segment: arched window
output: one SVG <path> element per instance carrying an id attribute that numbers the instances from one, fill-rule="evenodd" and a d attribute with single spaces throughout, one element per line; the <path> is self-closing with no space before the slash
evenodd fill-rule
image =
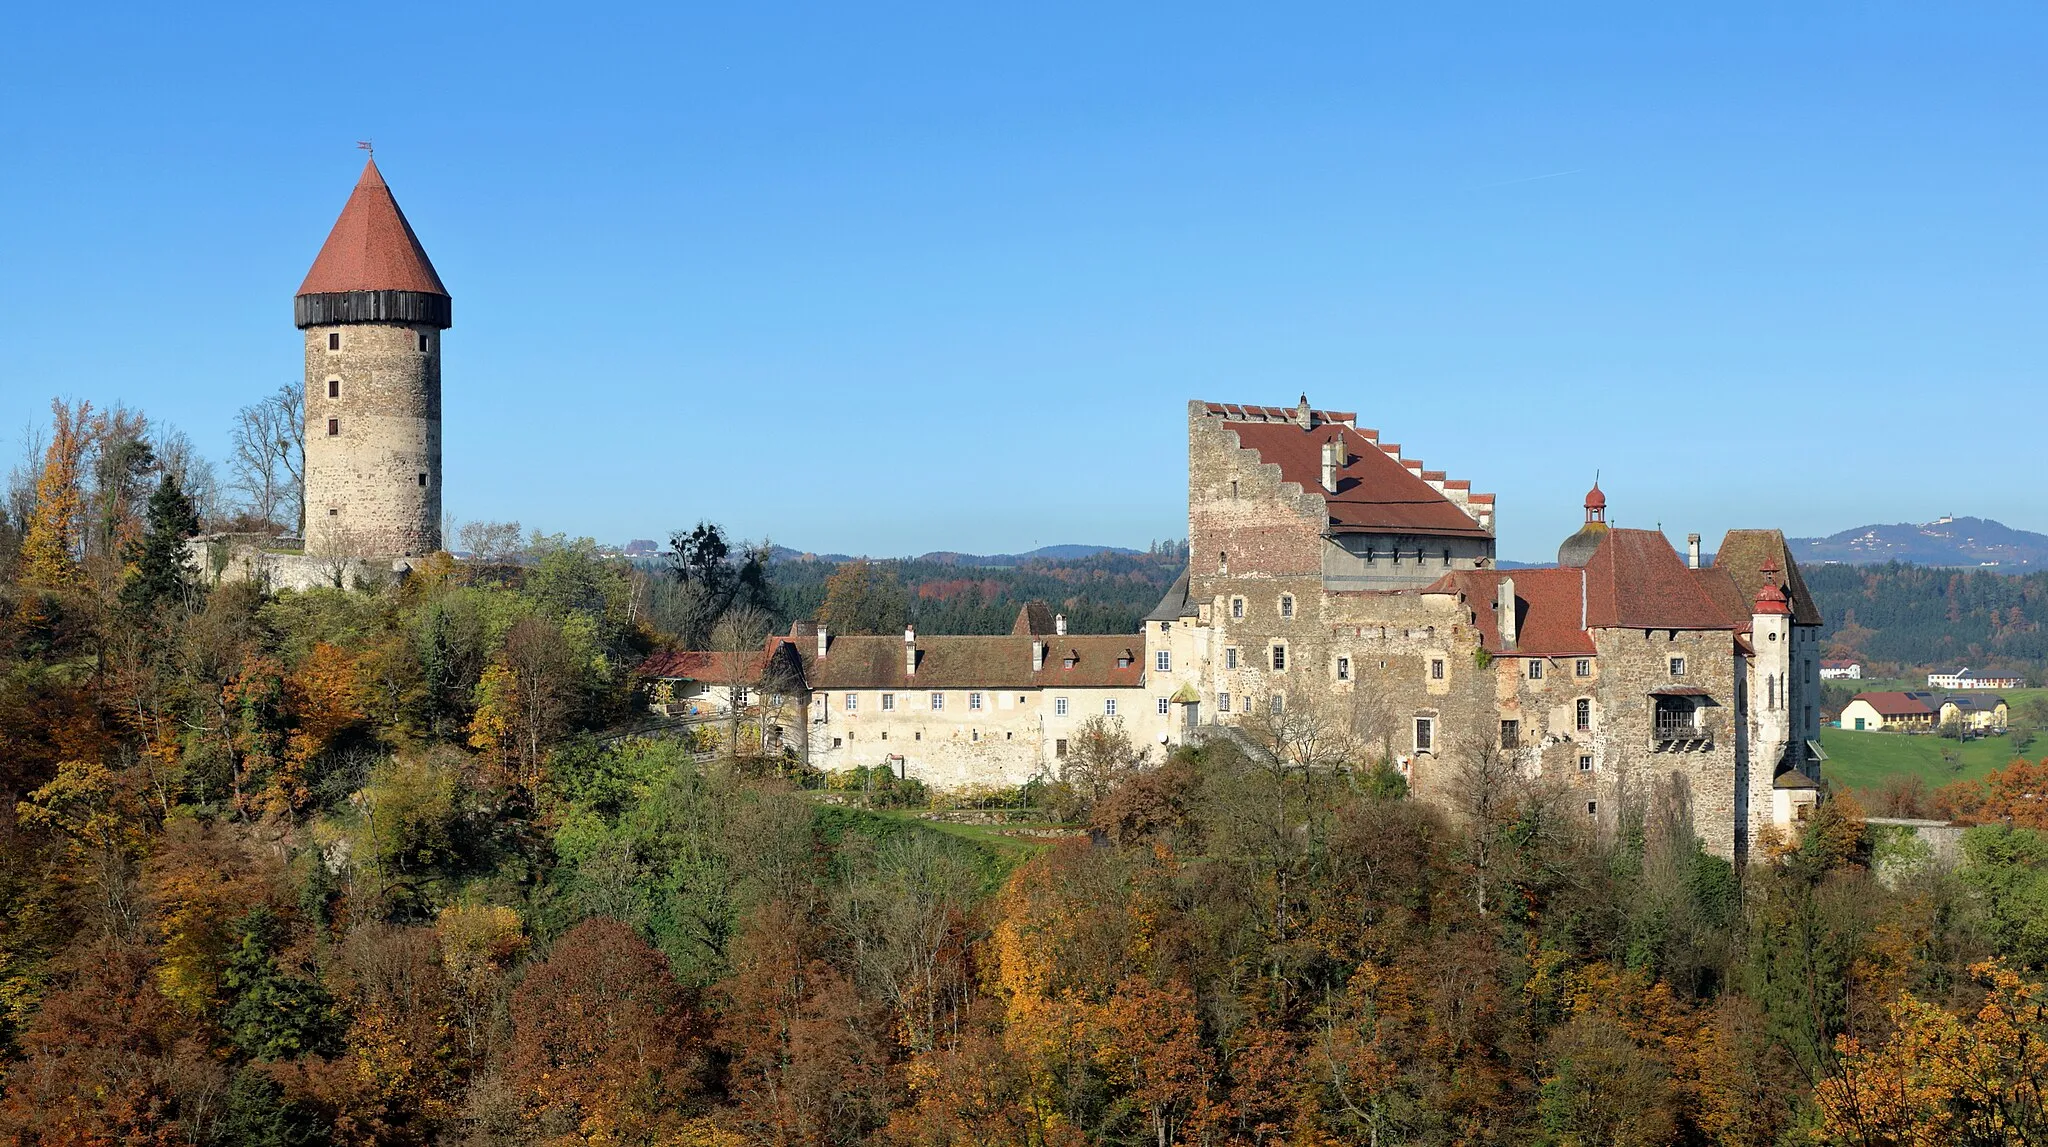
<path id="1" fill-rule="evenodd" d="M 1219 556 L 1218 569 L 1219 573 L 1228 573 L 1228 558 L 1227 551 L 1220 551 Z"/>

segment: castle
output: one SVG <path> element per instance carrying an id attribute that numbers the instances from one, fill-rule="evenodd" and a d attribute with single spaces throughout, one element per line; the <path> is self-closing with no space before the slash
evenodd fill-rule
<path id="1" fill-rule="evenodd" d="M 1015 784 L 1059 770 L 1087 720 L 1117 718 L 1137 743 L 1164 746 L 1261 729 L 1270 735 L 1329 739 L 1398 767 L 1423 798 L 1447 798 L 1482 765 L 1552 779 L 1589 821 L 1610 827 L 1627 803 L 1665 800 L 1683 808 L 1711 852 L 1742 861 L 1768 830 L 1800 821 L 1818 800 L 1819 614 L 1779 531 L 1731 530 L 1708 565 L 1693 534 L 1682 558 L 1659 532 L 1611 528 L 1598 484 L 1585 497 L 1585 525 L 1560 546 L 1556 566 L 1505 571 L 1495 565 L 1495 498 L 1412 459 L 1349 413 L 1313 409 L 1304 396 L 1293 409 L 1195 401 L 1188 406 L 1188 568 L 1133 635 L 1075 635 L 1047 608 L 1026 607 L 1009 635 L 837 635 L 803 621 L 755 654 L 669 653 L 642 668 L 662 698 L 724 692 L 821 769 L 878 765 L 946 787 Z M 306 341 L 306 562 L 408 561 L 441 548 L 440 335 L 452 325 L 451 299 L 372 158 L 297 293 L 294 318 Z"/>
<path id="2" fill-rule="evenodd" d="M 1628 801 L 1681 806 L 1712 853 L 1747 859 L 1766 830 L 1801 821 L 1819 800 L 1819 612 L 1777 530 L 1733 530 L 1707 565 L 1694 535 L 1683 557 L 1658 532 L 1608 527 L 1605 494 L 1596 487 L 1585 498 L 1585 525 L 1561 544 L 1556 566 L 1505 571 L 1495 567 L 1495 499 L 1412 458 L 1346 413 L 1312 409 L 1304 398 L 1294 409 L 1194 401 L 1188 409 L 1190 566 L 1133 635 L 1073 635 L 1043 606 L 1023 610 L 1010 636 L 836 636 L 806 622 L 769 641 L 746 676 L 776 665 L 777 698 L 751 700 L 816 767 L 883 766 L 943 787 L 1012 784 L 1059 771 L 1083 722 L 1096 714 L 1120 719 L 1136 743 L 1170 746 L 1256 726 L 1268 736 L 1319 738 L 1394 764 L 1423 798 L 1450 798 L 1482 762 L 1555 781 L 1577 815 L 1610 828 Z M 650 662 L 648 677 L 723 704 L 699 653 Z"/>

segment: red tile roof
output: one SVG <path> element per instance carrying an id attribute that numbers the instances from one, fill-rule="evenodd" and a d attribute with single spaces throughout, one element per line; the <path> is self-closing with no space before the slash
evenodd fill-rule
<path id="1" fill-rule="evenodd" d="M 664 651 L 649 656 L 639 667 L 638 674 L 645 677 L 690 680 L 715 684 L 731 680 L 750 681 L 761 677 L 768 657 L 765 652 Z"/>
<path id="2" fill-rule="evenodd" d="M 1739 626 L 1702 588 L 1693 574 L 1659 531 L 1612 528 L 1587 563 L 1587 625 L 1592 628 L 1693 629 L 1735 629 Z"/>
<path id="3" fill-rule="evenodd" d="M 1458 571 L 1444 576 L 1422 593 L 1459 592 L 1464 594 L 1489 653 L 1534 656 L 1592 656 L 1596 650 L 1590 634 L 1580 625 L 1584 571 L 1571 568 L 1539 568 L 1508 571 L 1490 570 Z M 1514 650 L 1508 650 L 1501 639 L 1498 609 L 1498 585 L 1503 578 L 1512 578 L 1517 602 L 1517 639 Z"/>
<path id="4" fill-rule="evenodd" d="M 905 643 L 900 636 L 831 636 L 826 658 L 818 659 L 814 642 L 800 649 L 805 680 L 814 689 L 945 689 L 1137 687 L 1144 682 L 1144 639 L 1136 635 L 921 635 L 917 640 L 917 672 L 906 674 Z M 1043 669 L 1035 674 L 1032 670 L 1034 640 L 1046 646 Z M 1077 661 L 1071 669 L 1063 664 L 1071 654 Z"/>
<path id="5" fill-rule="evenodd" d="M 1399 447 L 1379 443 L 1373 434 L 1335 421 L 1306 428 L 1284 418 L 1289 412 L 1273 411 L 1274 421 L 1231 421 L 1225 408 L 1226 426 L 1237 434 L 1242 447 L 1255 451 L 1264 462 L 1280 466 L 1283 481 L 1297 483 L 1304 491 L 1322 494 L 1328 506 L 1330 528 L 1337 533 L 1370 531 L 1478 537 L 1491 536 L 1476 520 L 1420 476 L 1421 462 L 1396 458 Z M 1333 437 L 1341 443 L 1346 457 L 1337 472 L 1334 493 L 1322 488 L 1322 449 Z M 1491 495 L 1474 494 L 1468 499 L 1474 503 L 1491 503 Z"/>
<path id="6" fill-rule="evenodd" d="M 369 161 L 297 294 L 302 295 L 393 290 L 447 296 L 446 290 L 373 161 Z"/>
<path id="7" fill-rule="evenodd" d="M 1929 717 L 1933 715 L 1933 709 L 1909 693 L 1901 692 L 1867 692 L 1857 694 L 1852 700 L 1864 701 L 1883 717 Z"/>

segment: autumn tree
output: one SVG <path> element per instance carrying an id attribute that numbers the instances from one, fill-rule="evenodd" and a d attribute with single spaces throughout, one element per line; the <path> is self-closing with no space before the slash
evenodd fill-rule
<path id="1" fill-rule="evenodd" d="M 52 431 L 35 487 L 34 501 L 22 536 L 20 583 L 25 587 L 60 590 L 83 585 L 83 571 L 80 565 L 85 509 L 80 470 L 89 442 L 92 404 L 82 402 L 74 408 L 59 400 L 52 400 Z"/>
<path id="2" fill-rule="evenodd" d="M 783 902 L 770 902 L 749 919 L 737 948 L 734 973 L 724 988 L 727 999 L 718 1037 L 731 1059 L 731 1073 L 741 1126 L 755 1142 L 795 1145 L 851 1144 L 882 1122 L 886 1112 L 884 1058 L 854 986 L 824 955 L 821 934 Z"/>
<path id="3" fill-rule="evenodd" d="M 560 627 L 545 617 L 525 617 L 511 625 L 499 655 L 485 671 L 476 689 L 476 711 L 470 727 L 470 745 L 494 755 L 507 782 L 530 791 L 538 782 L 546 752 L 568 726 L 575 704 L 576 669 Z"/>
<path id="4" fill-rule="evenodd" d="M 816 614 L 816 621 L 835 635 L 875 635 L 901 632 L 909 619 L 909 600 L 901 582 L 892 571 L 884 571 L 865 559 L 855 559 L 839 566 L 825 581 L 825 597 Z"/>
<path id="5" fill-rule="evenodd" d="M 592 918 L 559 937 L 548 957 L 528 973 L 511 1000 L 513 1039 L 506 1072 L 534 1128 L 550 1138 L 572 1132 L 594 1141 L 653 1142 L 670 1120 L 701 1095 L 702 1037 L 699 1018 L 660 954 L 621 923 Z"/>
<path id="6" fill-rule="evenodd" d="M 1905 994 L 1891 1007 L 1892 1036 L 1872 1045 L 1846 1036 L 1841 1041 L 1842 1073 L 1820 1082 L 1815 1093 L 1827 1142 L 1852 1145 L 1901 1144 L 2048 1144 L 2048 989 L 1995 962 L 1984 962 L 1971 970 L 1988 991 L 1980 1007 L 1963 1016 Z"/>

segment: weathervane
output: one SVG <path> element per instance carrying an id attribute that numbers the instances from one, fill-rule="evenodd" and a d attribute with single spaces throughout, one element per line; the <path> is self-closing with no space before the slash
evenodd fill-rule
<path id="1" fill-rule="evenodd" d="M 374 149 L 373 142 L 369 140 L 357 141 L 356 146 L 360 149 L 370 153 L 371 158 L 374 158 Z"/>

